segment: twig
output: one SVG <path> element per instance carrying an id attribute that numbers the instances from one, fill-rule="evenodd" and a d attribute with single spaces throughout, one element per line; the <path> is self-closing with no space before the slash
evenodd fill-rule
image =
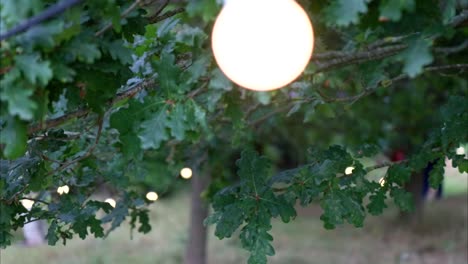
<path id="1" fill-rule="evenodd" d="M 170 0 L 163 0 L 163 1 L 159 7 L 154 14 L 153 17 L 155 17 L 159 16 L 166 6 L 168 5 L 169 1 Z"/>
<path id="2" fill-rule="evenodd" d="M 251 126 L 255 126 L 265 121 L 271 117 L 277 114 L 285 111 L 288 110 L 294 106 L 294 103 L 290 102 L 292 103 L 287 104 L 284 106 L 278 108 L 259 118 L 248 123 L 250 124 L 247 125 Z"/>
<path id="3" fill-rule="evenodd" d="M 328 61 L 324 63 L 317 61 L 315 63 L 317 66 L 315 73 L 326 71 L 336 67 L 349 65 L 350 64 L 357 64 L 368 61 L 381 59 L 387 57 L 392 56 L 405 49 L 408 45 L 399 44 L 401 45 L 395 45 L 384 47 L 377 48 L 372 50 L 368 51 L 359 52 L 343 56 L 344 57 L 337 57 Z"/>
<path id="4" fill-rule="evenodd" d="M 459 15 L 453 17 L 449 23 L 452 27 L 456 27 L 458 26 L 467 20 L 468 20 L 468 9 L 464 9 Z"/>
<path id="5" fill-rule="evenodd" d="M 35 202 L 39 202 L 44 204 L 49 205 L 49 203 L 45 201 L 39 199 L 26 197 L 21 197 L 17 199 L 20 200 L 30 200 Z"/>
<path id="6" fill-rule="evenodd" d="M 121 19 L 122 19 L 128 16 L 129 12 L 130 13 L 137 8 L 140 4 L 142 0 L 136 0 L 133 4 L 126 9 L 121 15 Z M 113 24 L 114 23 L 110 22 L 100 30 L 94 34 L 96 35 L 94 36 L 98 37 L 102 35 L 104 33 L 111 28 L 112 28 Z"/>
<path id="7" fill-rule="evenodd" d="M 18 34 L 24 32 L 37 25 L 45 21 L 62 13 L 66 10 L 80 3 L 83 0 L 65 0 L 51 6 L 39 14 L 25 21 L 8 31 L 4 34 L 0 35 L 0 41 L 1 41 Z"/>
<path id="8" fill-rule="evenodd" d="M 176 15 L 180 13 L 182 13 L 186 10 L 183 8 L 179 8 L 169 11 L 166 12 L 161 15 L 157 16 L 150 17 L 149 19 L 150 23 L 152 23 L 153 24 L 161 21 Z"/>
<path id="9" fill-rule="evenodd" d="M 102 133 L 103 123 L 104 120 L 102 116 L 98 118 L 98 129 L 97 133 L 96 138 L 93 144 L 84 155 L 78 157 L 70 161 L 63 163 L 63 165 L 52 171 L 47 174 L 49 176 L 54 174 L 57 172 L 61 171 L 66 168 L 78 162 L 91 156 L 98 144 Z"/>
<path id="10" fill-rule="evenodd" d="M 56 118 L 47 120 L 45 123 L 38 124 L 28 127 L 28 133 L 29 135 L 37 132 L 41 130 L 48 129 L 59 126 L 68 121 L 75 118 L 79 118 L 85 116 L 90 113 L 90 108 L 80 108 L 80 109 Z M 123 92 L 116 95 L 116 97 L 109 101 L 109 107 L 125 99 L 130 98 L 134 96 L 142 90 L 154 85 L 154 81 L 150 80 L 145 80 L 137 85 Z"/>
<path id="11" fill-rule="evenodd" d="M 466 40 L 460 44 L 456 46 L 450 47 L 438 47 L 433 50 L 437 53 L 440 53 L 446 55 L 447 55 L 460 52 L 467 48 L 468 46 L 468 40 Z"/>
<path id="12" fill-rule="evenodd" d="M 336 98 L 329 97 L 325 95 L 320 91 L 319 92 L 325 102 L 354 102 L 360 99 L 365 96 L 372 94 L 378 87 L 383 86 L 387 87 L 401 80 L 408 78 L 407 74 L 402 74 L 393 78 L 386 80 L 380 82 L 375 85 L 368 87 L 362 92 L 358 95 L 346 97 Z M 449 65 L 446 65 L 426 67 L 423 72 L 428 72 L 441 71 L 459 69 L 461 70 L 468 69 L 468 64 L 453 64 Z"/>

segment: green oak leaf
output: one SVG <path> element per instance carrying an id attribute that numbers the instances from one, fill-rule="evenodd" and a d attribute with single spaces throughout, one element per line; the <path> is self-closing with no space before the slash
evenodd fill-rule
<path id="1" fill-rule="evenodd" d="M 400 20 L 402 15 L 402 11 L 411 11 L 415 8 L 415 4 L 414 0 L 386 0 L 381 2 L 379 8 L 381 18 L 382 17 L 388 18 L 389 19 L 393 21 L 398 21 Z"/>
<path id="2" fill-rule="evenodd" d="M 171 135 L 177 139 L 178 140 L 183 140 L 185 137 L 185 131 L 188 130 L 187 127 L 186 110 L 184 105 L 179 103 L 175 105 L 175 106 L 170 113 L 170 117 L 168 122 L 167 125 L 171 130 Z"/>
<path id="3" fill-rule="evenodd" d="M 422 39 L 421 38 L 415 40 L 410 43 L 408 48 L 400 55 L 404 62 L 403 72 L 407 74 L 411 78 L 413 78 L 420 74 L 423 71 L 423 67 L 429 64 L 433 61 L 433 57 L 430 50 L 431 44 L 428 40 Z"/>
<path id="4" fill-rule="evenodd" d="M 404 184 L 410 180 L 411 174 L 411 170 L 404 165 L 402 164 L 397 164 L 390 167 L 387 172 L 388 174 L 387 178 L 387 182 L 391 183 L 395 183 L 399 185 L 399 186 L 403 186 Z"/>
<path id="5" fill-rule="evenodd" d="M 5 75 L 3 79 L 0 81 L 0 85 L 2 88 L 0 91 L 0 99 L 8 103 L 8 111 L 10 115 L 15 115 L 19 116 L 22 120 L 30 120 L 34 118 L 35 111 L 38 107 L 36 103 L 31 99 L 31 95 L 34 93 L 34 89 L 30 89 L 22 85 L 26 83 L 23 81 L 17 82 L 17 78 L 19 77 L 19 70 L 13 70 Z"/>
<path id="6" fill-rule="evenodd" d="M 167 129 L 166 131 L 168 120 L 166 111 L 167 107 L 163 107 L 151 115 L 148 120 L 144 121 L 140 126 L 141 130 L 139 134 L 139 137 L 141 141 L 141 145 L 143 149 L 158 149 L 163 141 L 167 140 L 169 137 Z"/>
<path id="7" fill-rule="evenodd" d="M 414 208 L 413 198 L 411 193 L 408 192 L 403 189 L 397 188 L 395 188 L 391 190 L 390 194 L 394 199 L 395 204 L 403 211 L 412 211 Z"/>
<path id="8" fill-rule="evenodd" d="M 333 0 L 329 6 L 327 7 L 325 11 L 327 19 L 330 24 L 334 24 L 340 26 L 347 26 L 351 24 L 356 24 L 359 20 L 359 14 L 366 13 L 368 9 L 367 4 L 368 0 Z"/>
<path id="9" fill-rule="evenodd" d="M 51 69 L 49 61 L 42 61 L 39 54 L 22 54 L 24 55 L 19 55 L 15 57 L 16 65 L 30 83 L 34 84 L 38 84 L 44 86 L 52 79 L 53 75 L 52 69 Z"/>
<path id="10" fill-rule="evenodd" d="M 385 191 L 381 190 L 380 190 L 373 194 L 369 197 L 370 201 L 370 202 L 367 206 L 367 208 L 370 214 L 375 215 L 383 214 L 382 213 L 384 208 L 387 208 L 387 205 L 385 203 L 386 196 Z"/>
<path id="11" fill-rule="evenodd" d="M 0 143 L 6 145 L 3 149 L 3 154 L 6 158 L 11 159 L 15 159 L 23 156 L 26 151 L 27 147 L 27 129 L 26 124 L 18 119 L 19 118 L 10 117 L 7 121 L 5 126 L 2 130 L 0 134 Z"/>

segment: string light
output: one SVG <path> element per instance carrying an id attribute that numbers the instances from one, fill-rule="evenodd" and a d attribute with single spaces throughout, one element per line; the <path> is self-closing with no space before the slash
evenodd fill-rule
<path id="1" fill-rule="evenodd" d="M 306 12 L 295 0 L 227 0 L 215 22 L 212 34 L 212 48 L 217 64 L 227 77 L 242 87 L 258 91 L 265 91 L 277 89 L 285 86 L 293 81 L 302 73 L 309 62 L 313 51 L 314 40 L 312 24 Z"/>
<path id="2" fill-rule="evenodd" d="M 354 167 L 350 166 L 351 167 L 347 167 L 345 170 L 345 174 L 348 175 L 352 174 L 354 169 L 356 169 Z"/>
<path id="3" fill-rule="evenodd" d="M 384 186 L 386 182 L 384 177 L 383 177 L 379 180 L 379 184 L 383 187 Z"/>
<path id="4" fill-rule="evenodd" d="M 61 186 L 57 188 L 57 193 L 60 195 L 64 194 L 68 194 L 69 192 L 69 186 L 67 185 L 63 185 L 65 186 Z"/>
<path id="5" fill-rule="evenodd" d="M 158 198 L 158 194 L 155 192 L 148 192 L 146 195 L 146 199 L 148 199 L 150 201 L 156 201 Z"/>
<path id="6" fill-rule="evenodd" d="M 108 198 L 104 201 L 109 204 L 114 208 L 116 207 L 116 202 L 115 200 L 111 198 Z"/>
<path id="7" fill-rule="evenodd" d="M 185 179 L 190 179 L 192 176 L 192 170 L 189 168 L 183 168 L 180 172 L 181 177 Z"/>

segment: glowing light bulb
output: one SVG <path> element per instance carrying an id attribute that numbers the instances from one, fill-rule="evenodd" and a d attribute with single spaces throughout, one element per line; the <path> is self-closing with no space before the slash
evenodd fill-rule
<path id="1" fill-rule="evenodd" d="M 146 199 L 148 199 L 150 201 L 156 201 L 158 198 L 158 194 L 155 192 L 148 192 L 146 195 Z"/>
<path id="2" fill-rule="evenodd" d="M 180 172 L 181 177 L 185 179 L 190 179 L 192 176 L 192 170 L 189 168 L 183 168 Z"/>
<path id="3" fill-rule="evenodd" d="M 114 199 L 110 198 L 106 199 L 105 202 L 109 204 L 114 208 L 116 207 L 116 201 Z"/>
<path id="4" fill-rule="evenodd" d="M 351 167 L 347 167 L 345 170 L 345 174 L 348 175 L 352 174 L 354 169 L 356 169 L 354 167 L 350 166 Z"/>
<path id="5" fill-rule="evenodd" d="M 458 147 L 456 150 L 456 154 L 459 155 L 465 155 L 466 152 L 464 147 L 462 146 Z"/>
<path id="6" fill-rule="evenodd" d="M 379 184 L 383 187 L 384 186 L 386 182 L 384 178 L 383 177 L 379 180 Z"/>
<path id="7" fill-rule="evenodd" d="M 65 186 L 61 186 L 57 188 L 57 193 L 60 195 L 64 194 L 68 194 L 69 192 L 69 186 L 67 185 L 63 185 Z"/>
<path id="8" fill-rule="evenodd" d="M 212 36 L 212 47 L 215 58 L 220 68 L 229 79 L 241 86 L 252 90 L 265 91 L 277 89 L 285 86 L 295 80 L 304 70 L 311 58 L 314 44 L 313 28 L 310 19 L 302 7 L 293 0 L 227 0 L 214 25 Z"/>
<path id="9" fill-rule="evenodd" d="M 35 202 L 31 200 L 27 199 L 21 199 L 20 201 L 23 206 L 28 210 L 30 210 L 33 206 Z"/>

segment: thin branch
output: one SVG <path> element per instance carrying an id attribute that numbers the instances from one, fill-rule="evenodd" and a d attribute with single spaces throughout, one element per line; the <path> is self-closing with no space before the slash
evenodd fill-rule
<path id="1" fill-rule="evenodd" d="M 80 109 L 56 118 L 50 119 L 40 124 L 33 125 L 28 128 L 28 134 L 32 134 L 42 130 L 47 129 L 53 128 L 61 125 L 70 120 L 75 118 L 79 118 L 85 116 L 90 113 L 90 108 L 81 108 Z M 123 92 L 116 95 L 116 97 L 111 100 L 108 104 L 111 106 L 125 99 L 131 98 L 144 89 L 146 89 L 151 86 L 154 85 L 154 81 L 150 80 L 145 80 L 137 85 Z"/>
<path id="2" fill-rule="evenodd" d="M 47 175 L 52 175 L 67 168 L 68 167 L 85 159 L 92 155 L 99 142 L 102 132 L 102 131 L 104 120 L 102 116 L 98 119 L 98 129 L 97 134 L 95 140 L 93 144 L 84 155 L 78 157 L 65 163 L 56 169 L 48 173 Z"/>
<path id="3" fill-rule="evenodd" d="M 249 123 L 248 125 L 251 126 L 256 126 L 261 123 L 265 121 L 271 117 L 279 113 L 286 111 L 290 109 L 294 106 L 294 103 L 292 102 L 276 109 L 261 117 L 257 119 L 250 122 Z"/>
<path id="4" fill-rule="evenodd" d="M 24 32 L 37 25 L 43 22 L 56 16 L 61 14 L 68 9 L 80 3 L 83 0 L 65 0 L 51 6 L 39 14 L 23 22 L 0 36 L 0 42 L 8 38 L 18 34 Z"/>
<path id="5" fill-rule="evenodd" d="M 170 0 L 163 0 L 163 1 L 159 7 L 154 14 L 153 17 L 155 17 L 159 16 L 166 6 L 168 5 L 169 1 Z"/>
<path id="6" fill-rule="evenodd" d="M 393 78 L 386 80 L 380 82 L 375 85 L 368 87 L 362 92 L 359 94 L 354 96 L 335 98 L 329 97 L 325 95 L 319 91 L 320 94 L 326 102 L 354 102 L 360 99 L 365 96 L 372 94 L 377 88 L 381 86 L 386 87 L 393 85 L 394 83 L 409 77 L 405 74 L 401 74 Z M 456 70 L 454 69 L 463 70 L 468 69 L 468 64 L 452 64 L 450 65 L 432 66 L 424 68 L 424 72 L 433 72 L 449 70 Z"/>
<path id="7" fill-rule="evenodd" d="M 183 8 L 179 8 L 169 11 L 166 12 L 161 15 L 157 16 L 150 17 L 149 19 L 150 23 L 154 24 L 171 17 L 176 15 L 180 13 L 182 13 L 186 10 Z"/>
<path id="8" fill-rule="evenodd" d="M 433 50 L 437 53 L 440 53 L 446 55 L 457 53 L 462 51 L 468 47 L 468 40 L 465 40 L 465 41 L 458 45 L 451 47 L 437 47 Z"/>
<path id="9" fill-rule="evenodd" d="M 142 0 L 136 0 L 133 4 L 126 9 L 121 15 L 121 19 L 125 18 L 126 17 L 134 10 L 140 5 Z M 100 30 L 94 34 L 96 35 L 94 36 L 98 37 L 100 36 L 108 30 L 112 28 L 113 24 L 114 23 L 110 22 Z"/>
<path id="10" fill-rule="evenodd" d="M 46 205 L 49 205 L 49 203 L 45 201 L 39 199 L 26 197 L 21 197 L 17 199 L 20 200 L 30 200 L 36 202 L 42 203 Z"/>
<path id="11" fill-rule="evenodd" d="M 467 20 L 468 20 L 468 9 L 464 9 L 459 15 L 453 17 L 449 23 L 452 27 L 456 27 L 458 26 Z"/>
<path id="12" fill-rule="evenodd" d="M 319 61 L 314 61 L 317 66 L 315 73 L 321 72 L 329 70 L 333 68 L 344 66 L 351 64 L 356 64 L 368 61 L 381 59 L 387 57 L 392 56 L 405 49 L 408 45 L 399 44 L 401 45 L 395 45 L 384 47 L 377 48 L 369 51 L 365 51 L 349 54 L 342 57 L 337 57 L 326 62 L 322 63 Z"/>

